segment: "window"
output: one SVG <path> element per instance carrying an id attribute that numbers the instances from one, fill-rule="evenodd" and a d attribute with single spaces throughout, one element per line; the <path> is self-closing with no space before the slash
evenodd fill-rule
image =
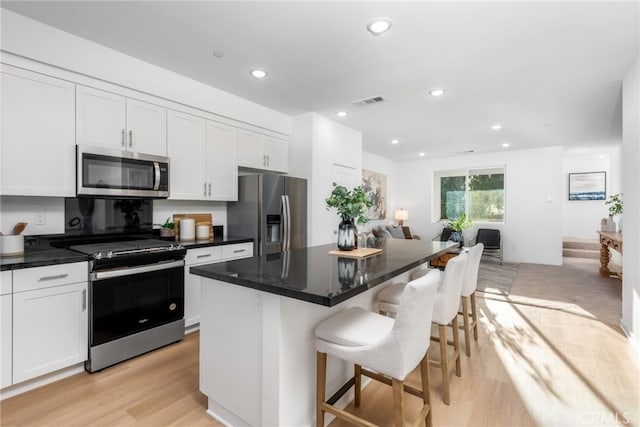
<path id="1" fill-rule="evenodd" d="M 441 171 L 434 172 L 434 206 L 437 219 L 456 219 L 464 212 L 473 222 L 504 222 L 504 213 L 505 201 L 504 186 L 505 168 L 501 166 L 484 168 Z"/>

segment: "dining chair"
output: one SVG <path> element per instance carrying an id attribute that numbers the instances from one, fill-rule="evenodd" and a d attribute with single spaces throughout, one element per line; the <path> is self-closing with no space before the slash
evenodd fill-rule
<path id="1" fill-rule="evenodd" d="M 471 327 L 473 330 L 474 340 L 478 341 L 478 326 L 476 299 L 475 293 L 477 288 L 479 266 L 484 247 L 483 243 L 478 243 L 472 247 L 465 249 L 468 255 L 464 275 L 461 293 L 461 302 L 462 312 L 458 312 L 463 316 L 463 327 L 465 338 L 465 352 L 467 357 L 471 357 L 470 337 Z M 470 302 L 471 313 L 469 313 L 469 304 Z"/>

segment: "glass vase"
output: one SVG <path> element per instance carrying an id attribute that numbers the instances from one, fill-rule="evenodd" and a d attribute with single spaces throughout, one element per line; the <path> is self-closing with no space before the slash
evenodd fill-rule
<path id="1" fill-rule="evenodd" d="M 343 219 L 339 225 L 338 234 L 338 250 L 349 251 L 355 249 L 355 234 L 356 228 L 352 220 L 343 218 Z"/>

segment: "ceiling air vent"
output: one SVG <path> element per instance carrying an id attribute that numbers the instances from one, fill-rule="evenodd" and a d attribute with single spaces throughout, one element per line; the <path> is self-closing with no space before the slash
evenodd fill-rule
<path id="1" fill-rule="evenodd" d="M 382 102 L 385 100 L 382 96 L 374 96 L 376 97 L 371 97 L 359 100 L 353 101 L 352 103 L 357 106 L 366 106 Z"/>

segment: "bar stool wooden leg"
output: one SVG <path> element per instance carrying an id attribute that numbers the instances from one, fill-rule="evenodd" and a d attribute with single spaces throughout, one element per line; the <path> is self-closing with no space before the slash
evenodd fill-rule
<path id="1" fill-rule="evenodd" d="M 356 364 L 354 365 L 355 391 L 354 404 L 355 408 L 360 406 L 361 398 L 361 366 Z"/>
<path id="2" fill-rule="evenodd" d="M 455 316 L 452 321 L 453 335 L 454 351 L 454 355 L 456 370 L 456 375 L 461 378 L 461 366 L 459 342 L 459 329 L 458 318 L 459 317 Z"/>
<path id="3" fill-rule="evenodd" d="M 442 371 L 443 381 L 443 399 L 444 403 L 448 405 L 450 404 L 449 387 L 449 372 L 447 352 L 447 339 L 446 326 L 442 325 L 438 325 L 439 338 L 440 350 L 440 359 L 441 357 L 440 366 Z"/>
<path id="4" fill-rule="evenodd" d="M 465 340 L 465 352 L 467 357 L 471 357 L 470 344 L 470 335 L 469 314 L 468 305 L 469 301 L 469 297 L 462 296 L 461 298 L 463 318 L 463 325 Z"/>
<path id="5" fill-rule="evenodd" d="M 471 300 L 472 321 L 472 325 L 474 336 L 474 340 L 478 342 L 478 320 L 477 315 L 476 296 L 474 291 L 470 296 Z"/>
<path id="6" fill-rule="evenodd" d="M 327 354 L 325 353 L 317 352 L 317 369 L 316 392 L 316 427 L 324 427 L 324 412 L 323 407 L 326 390 L 326 376 Z"/>
<path id="7" fill-rule="evenodd" d="M 394 410 L 394 422 L 395 426 L 400 427 L 404 426 L 404 413 L 405 409 L 404 394 L 404 382 L 396 379 L 392 377 L 393 400 Z"/>
<path id="8" fill-rule="evenodd" d="M 431 399 L 430 390 L 429 367 L 429 363 L 427 353 L 423 359 L 420 364 L 422 390 L 423 404 L 428 405 L 428 409 L 424 407 L 424 410 L 428 410 L 424 418 L 426 427 L 432 427 L 432 422 Z"/>

